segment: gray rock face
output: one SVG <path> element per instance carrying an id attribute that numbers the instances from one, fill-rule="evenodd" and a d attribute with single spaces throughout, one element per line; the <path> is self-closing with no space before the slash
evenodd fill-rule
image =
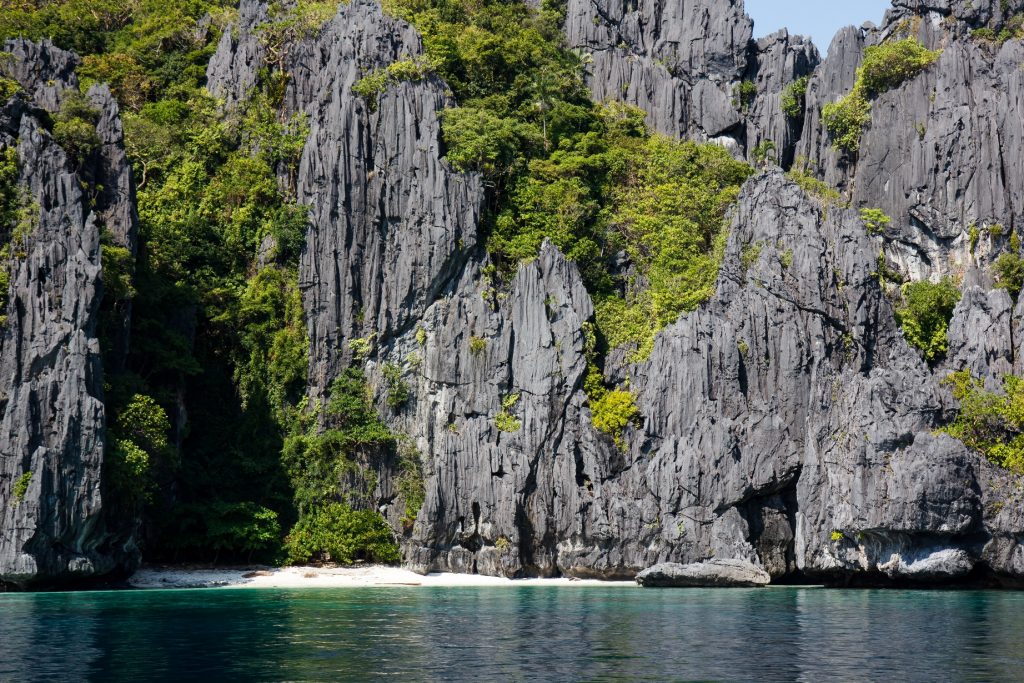
<path id="1" fill-rule="evenodd" d="M 791 36 L 785 29 L 756 42 L 756 56 L 752 61 L 752 67 L 746 76 L 756 87 L 756 95 L 747 107 L 745 139 L 748 159 L 754 160 L 754 150 L 766 142 L 770 142 L 775 146 L 774 159 L 778 164 L 787 167 L 793 163 L 794 151 L 802 130 L 803 121 L 790 119 L 782 110 L 783 95 L 787 86 L 798 79 L 811 74 L 820 62 L 820 56 L 817 49 L 810 40 L 800 36 Z"/>
<path id="2" fill-rule="evenodd" d="M 353 95 L 352 86 L 370 71 L 423 53 L 418 34 L 407 24 L 385 15 L 373 0 L 357 0 L 340 6 L 338 14 L 311 38 L 290 48 L 286 69 L 291 76 L 285 98 L 288 114 L 308 113 L 311 128 L 296 180 L 297 199 L 312 208 L 300 273 L 311 343 L 310 382 L 318 393 L 353 359 L 348 342 L 361 337 L 383 345 L 396 335 L 411 330 L 417 318 L 457 276 L 475 246 L 483 192 L 478 177 L 453 172 L 441 158 L 439 111 L 452 103 L 439 79 L 400 83 L 382 92 L 375 104 Z M 208 72 L 212 91 L 226 94 L 229 101 L 250 89 L 260 64 L 256 24 L 265 14 L 262 3 L 246 0 L 241 7 L 242 25 L 227 33 Z"/>
<path id="3" fill-rule="evenodd" d="M 732 220 L 732 233 L 714 299 L 660 334 L 650 361 L 624 369 L 643 419 L 624 433 L 624 449 L 593 428 L 582 384 L 586 369 L 581 329 L 594 310 L 575 268 L 550 244 L 500 292 L 485 275 L 486 259 L 473 249 L 482 191 L 477 178 L 452 173 L 439 157 L 437 112 L 448 104 L 442 84 L 430 79 L 392 86 L 373 108 L 350 93 L 361 74 L 422 52 L 416 33 L 365 0 L 341 8 L 337 17 L 290 52 L 286 113 L 307 112 L 313 125 L 296 183 L 299 198 L 314 210 L 301 270 L 311 337 L 311 392 L 321 395 L 331 378 L 354 359 L 348 343 L 357 337 L 374 341 L 364 364 L 382 414 L 421 454 L 427 501 L 403 534 L 404 563 L 418 570 L 626 578 L 653 564 L 731 558 L 754 565 L 777 577 L 797 573 L 835 579 L 861 574 L 939 581 L 961 576 L 980 561 L 1005 574 L 1024 564 L 1015 545 L 1022 519 L 993 516 L 1001 474 L 956 441 L 932 433 L 952 412 L 940 379 L 904 341 L 876 274 L 879 239 L 868 235 L 856 211 L 822 207 L 773 170 L 747 184 Z M 740 154 L 770 139 L 784 162 L 799 152 L 819 162 L 826 177 L 864 198 L 861 204 L 891 209 L 881 197 L 897 194 L 874 177 L 859 180 L 831 151 L 820 121 L 821 105 L 852 87 L 863 46 L 876 38 L 857 28 L 842 31 L 811 82 L 804 126 L 781 115 L 782 90 L 819 63 L 811 43 L 783 32 L 752 44 L 750 22 L 734 2 L 685 2 L 673 8 L 648 3 L 633 9 L 581 2 L 569 5 L 566 32 L 572 44 L 590 51 L 594 98 L 621 97 L 648 110 L 653 126 L 669 134 L 729 139 Z M 1009 300 L 981 273 L 951 323 L 949 363 L 985 369 L 993 379 L 1016 362 Z M 209 70 L 212 89 L 239 98 L 260 66 L 254 28 L 264 15 L 258 3 L 246 2 L 237 34 L 225 39 Z M 397 465 L 385 458 L 374 463 L 378 483 L 372 499 L 397 529 L 403 527 Z M 901 225 L 890 258 L 912 271 L 919 243 L 946 259 L 950 239 L 929 242 Z M 385 367 L 398 368 L 412 396 L 399 409 L 388 407 Z M 743 78 L 753 81 L 757 94 L 745 105 L 731 98 Z M 977 245 L 975 260 L 987 259 L 987 245 Z"/>
<path id="4" fill-rule="evenodd" d="M 620 100 L 646 110 L 650 127 L 669 136 L 717 141 L 738 156 L 752 158 L 753 150 L 768 139 L 774 143 L 778 160 L 788 164 L 800 134 L 799 122 L 787 120 L 780 107 L 782 91 L 789 83 L 812 72 L 821 59 L 811 41 L 782 30 L 757 42 L 752 41 L 753 23 L 736 0 L 683 0 L 676 3 L 648 0 L 636 4 L 609 2 L 603 0 L 569 0 L 565 29 L 569 45 L 589 53 L 587 82 L 595 101 Z M 744 80 L 755 87 L 748 95 L 740 91 Z"/>
<path id="5" fill-rule="evenodd" d="M 717 588 L 764 587 L 770 583 L 770 577 L 768 573 L 748 562 L 736 560 L 711 560 L 706 562 L 683 565 L 675 563 L 662 563 L 649 568 L 639 573 L 636 577 L 637 584 L 646 587 L 704 587 Z"/>
<path id="6" fill-rule="evenodd" d="M 646 0 L 633 4 L 602 0 L 569 0 L 564 30 L 570 46 L 586 51 L 592 56 L 587 81 L 595 100 L 622 100 L 644 109 L 653 128 L 668 135 L 709 139 L 725 135 L 741 125 L 742 118 L 736 90 L 747 68 L 746 48 L 752 36 L 753 23 L 736 0 L 682 0 L 678 2 Z"/>
<path id="7" fill-rule="evenodd" d="M 887 233 L 890 256 L 913 278 L 961 275 L 973 265 L 988 266 L 999 252 L 1006 249 L 1009 233 L 1019 227 L 1024 188 L 1020 182 L 1024 168 L 1018 151 L 1024 141 L 1024 123 L 1018 113 L 1024 86 L 1024 44 L 1014 39 L 1000 45 L 971 37 L 970 30 L 982 16 L 1000 15 L 999 3 L 966 3 L 950 3 L 954 17 L 972 16 L 970 24 L 948 18 L 949 8 L 914 11 L 901 7 L 889 13 L 884 27 L 869 32 L 849 28 L 837 36 L 825 62 L 813 78 L 808 98 L 808 121 L 797 151 L 819 169 L 826 181 L 848 191 L 855 206 L 879 207 L 894 219 Z M 943 50 L 937 63 L 874 101 L 869 125 L 862 136 L 859 154 L 852 158 L 833 149 L 820 119 L 820 107 L 850 92 L 864 46 L 912 34 L 930 48 Z M 972 246 L 971 226 L 980 231 L 981 240 Z M 920 3 L 932 7 L 944 3 Z M 911 8 L 916 3 L 897 3 Z"/>
<path id="8" fill-rule="evenodd" d="M 24 585 L 80 580 L 131 569 L 139 557 L 130 535 L 106 518 L 102 482 L 105 419 L 102 398 L 102 370 L 96 328 L 101 295 L 100 226 L 102 221 L 123 242 L 134 244 L 134 198 L 122 145 L 117 107 L 106 88 L 93 89 L 89 96 L 102 112 L 97 130 L 103 145 L 96 168 L 77 168 L 44 128 L 44 110 L 59 106 L 63 87 L 78 87 L 72 71 L 76 58 L 50 45 L 13 41 L 4 48 L 15 56 L 10 72 L 36 100 L 17 95 L 0 108 L 0 147 L 16 147 L 25 216 L 20 226 L 25 241 L 11 242 L 10 291 L 6 292 L 8 317 L 0 341 L 0 582 Z M 109 183 L 104 194 L 91 203 L 82 190 L 82 173 Z"/>

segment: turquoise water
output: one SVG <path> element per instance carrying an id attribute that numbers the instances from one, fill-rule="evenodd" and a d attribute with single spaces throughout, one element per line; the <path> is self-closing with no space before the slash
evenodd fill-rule
<path id="1" fill-rule="evenodd" d="M 1024 679 L 1024 594 L 1004 592 L 849 591 L 790 588 L 754 590 L 646 590 L 626 588 L 524 587 L 512 588 L 265 589 L 90 592 L 47 594 L 0 594 L 0 680 L 167 680 L 220 681 L 228 680 L 661 681 L 712 680 L 761 681 L 1006 681 Z"/>

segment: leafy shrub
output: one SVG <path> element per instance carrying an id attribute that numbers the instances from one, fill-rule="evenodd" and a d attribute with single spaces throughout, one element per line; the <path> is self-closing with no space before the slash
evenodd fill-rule
<path id="1" fill-rule="evenodd" d="M 940 55 L 940 51 L 929 51 L 915 38 L 907 38 L 899 41 L 889 42 L 865 48 L 863 60 L 858 72 L 857 82 L 866 97 L 871 98 L 894 88 L 916 75 L 937 61 Z"/>
<path id="2" fill-rule="evenodd" d="M 951 278 L 945 278 L 938 283 L 923 281 L 907 283 L 902 288 L 902 305 L 895 310 L 896 318 L 908 342 L 921 351 L 928 362 L 933 365 L 944 357 L 948 346 L 947 329 L 955 308 L 960 299 L 960 292 Z"/>
<path id="3" fill-rule="evenodd" d="M 80 166 L 97 153 L 102 144 L 96 131 L 96 125 L 99 119 L 99 113 L 85 97 L 78 92 L 70 91 L 66 95 L 60 111 L 54 118 L 53 133 L 54 139 L 76 162 Z"/>
<path id="4" fill-rule="evenodd" d="M 824 204 L 829 205 L 838 203 L 841 199 L 841 195 L 839 191 L 813 175 L 810 171 L 794 168 L 786 174 L 788 178 L 802 188 L 805 192 L 814 197 Z"/>
<path id="5" fill-rule="evenodd" d="M 14 80 L 0 76 L 0 103 L 6 103 L 16 93 L 20 91 L 20 85 Z"/>
<path id="6" fill-rule="evenodd" d="M 1003 393 L 987 391 L 982 381 L 974 377 L 968 369 L 951 374 L 943 383 L 952 387 L 953 396 L 960 402 L 960 410 L 954 422 L 942 430 L 970 447 L 983 453 L 990 461 L 1017 473 L 1024 474 L 1024 378 L 1006 374 L 1003 380 Z"/>
<path id="7" fill-rule="evenodd" d="M 852 91 L 837 102 L 826 104 L 822 111 L 823 122 L 837 147 L 848 153 L 855 153 L 859 150 L 860 138 L 863 128 L 870 121 L 871 99 L 899 85 L 937 61 L 940 52 L 927 50 L 915 37 L 865 48 L 862 64 L 858 69 L 855 84 Z"/>
<path id="8" fill-rule="evenodd" d="M 15 481 L 12 488 L 12 505 L 20 504 L 24 499 L 30 485 L 33 475 L 32 471 L 24 471 Z"/>
<path id="9" fill-rule="evenodd" d="M 472 355 L 480 355 L 487 349 L 487 339 L 476 336 L 470 336 L 469 348 Z"/>
<path id="10" fill-rule="evenodd" d="M 761 164 L 768 162 L 776 162 L 775 150 L 776 152 L 776 146 L 774 142 L 770 140 L 764 140 L 754 148 L 752 154 L 756 163 Z"/>
<path id="11" fill-rule="evenodd" d="M 400 408 L 408 402 L 410 395 L 410 390 L 408 384 L 402 379 L 402 371 L 400 367 L 393 363 L 385 363 L 382 368 L 382 374 L 384 379 L 386 392 L 387 393 L 386 402 L 388 406 L 394 409 Z"/>
<path id="12" fill-rule="evenodd" d="M 994 266 L 996 277 L 996 287 L 1007 290 L 1016 303 L 1024 286 L 1024 261 L 1016 250 L 1000 255 L 995 261 Z"/>
<path id="13" fill-rule="evenodd" d="M 212 549 L 218 552 L 226 551 L 234 556 L 246 556 L 248 561 L 256 552 L 270 558 L 280 546 L 281 530 L 277 512 L 252 502 L 230 503 L 218 501 L 212 503 L 205 517 L 207 528 L 205 543 Z"/>
<path id="14" fill-rule="evenodd" d="M 809 81 L 809 76 L 803 76 L 790 83 L 784 90 L 782 96 L 781 105 L 783 113 L 790 119 L 798 121 L 803 119 L 805 115 L 806 99 L 806 92 Z"/>
<path id="15" fill-rule="evenodd" d="M 353 510 L 342 503 L 328 502 L 311 509 L 293 528 L 285 540 L 290 564 L 303 564 L 311 561 L 350 564 L 357 560 L 381 563 L 397 563 L 401 558 L 393 533 L 381 514 L 375 510 Z"/>
<path id="16" fill-rule="evenodd" d="M 749 80 L 745 80 L 736 86 L 736 103 L 743 112 L 747 111 L 756 98 L 757 94 L 757 87 L 755 83 Z"/>
<path id="17" fill-rule="evenodd" d="M 745 244 L 741 250 L 740 257 L 741 265 L 744 271 L 748 270 L 758 261 L 763 250 L 764 243 L 760 241 Z"/>
<path id="18" fill-rule="evenodd" d="M 110 448 L 107 454 L 106 463 L 109 469 L 110 480 L 126 501 L 133 503 L 141 502 L 146 496 L 151 483 L 150 472 L 152 463 L 156 460 L 169 457 L 169 442 L 170 422 L 164 409 L 149 395 L 135 394 L 113 419 L 110 431 Z"/>
<path id="19" fill-rule="evenodd" d="M 396 486 L 398 492 L 404 502 L 404 512 L 401 522 L 409 528 L 413 525 L 425 500 L 426 495 L 421 453 L 411 444 L 403 441 L 399 449 L 399 465 Z"/>
<path id="20" fill-rule="evenodd" d="M 891 218 L 880 209 L 872 208 L 865 208 L 860 210 L 860 216 L 869 234 L 882 234 L 891 223 Z"/>
<path id="21" fill-rule="evenodd" d="M 520 398 L 520 393 L 511 393 L 502 398 L 502 402 L 501 409 L 495 417 L 495 425 L 501 432 L 517 432 L 522 426 L 522 422 L 511 413 Z"/>
<path id="22" fill-rule="evenodd" d="M 607 392 L 601 399 L 591 405 L 593 425 L 600 431 L 613 437 L 618 445 L 622 446 L 622 434 L 625 429 L 636 417 L 639 411 L 633 394 L 629 391 L 613 390 Z"/>
<path id="23" fill-rule="evenodd" d="M 856 88 L 853 92 L 836 102 L 825 104 L 822 110 L 822 115 L 824 126 L 831 136 L 833 144 L 844 151 L 850 153 L 858 152 L 862 129 L 870 120 L 870 103 Z"/>

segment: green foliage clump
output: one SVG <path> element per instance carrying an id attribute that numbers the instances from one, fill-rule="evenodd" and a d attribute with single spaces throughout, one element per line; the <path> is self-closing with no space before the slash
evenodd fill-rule
<path id="1" fill-rule="evenodd" d="M 952 388 L 953 396 L 960 402 L 960 410 L 954 422 L 946 427 L 942 431 L 960 440 L 969 447 L 981 452 L 992 462 L 1019 474 L 1024 474 L 1024 378 L 1011 375 L 1004 376 L 1002 393 L 988 391 L 981 380 L 974 377 L 968 369 L 950 375 L 943 383 Z"/>
<path id="2" fill-rule="evenodd" d="M 960 299 L 961 295 L 954 281 L 947 277 L 939 282 L 919 281 L 905 284 L 902 289 L 902 303 L 895 311 L 897 321 L 900 325 L 908 342 L 922 352 L 926 360 L 932 365 L 944 357 L 948 346 L 947 329 L 955 308 Z"/>
<path id="3" fill-rule="evenodd" d="M 870 120 L 871 105 L 869 100 L 865 98 L 861 92 L 856 89 L 838 101 L 825 104 L 822 110 L 822 118 L 825 128 L 829 133 L 835 146 L 848 153 L 856 153 L 859 149 L 860 139 L 862 130 Z"/>
<path id="4" fill-rule="evenodd" d="M 408 402 L 410 395 L 410 390 L 408 384 L 402 379 L 402 371 L 400 367 L 393 363 L 385 363 L 382 368 L 382 374 L 385 382 L 386 398 L 386 402 L 388 406 L 394 409 L 400 408 Z"/>
<path id="5" fill-rule="evenodd" d="M 124 500 L 139 504 L 145 499 L 152 484 L 151 469 L 152 462 L 170 457 L 168 436 L 170 429 L 170 422 L 164 409 L 150 396 L 135 394 L 113 419 L 109 437 L 111 445 L 107 453 L 106 463 L 110 470 L 109 479 Z"/>
<path id="6" fill-rule="evenodd" d="M 16 93 L 20 91 L 20 85 L 15 80 L 0 76 L 0 103 L 5 103 Z"/>
<path id="7" fill-rule="evenodd" d="M 748 80 L 744 80 L 736 86 L 736 100 L 734 104 L 738 105 L 742 112 L 746 112 L 757 97 L 757 85 L 752 81 Z"/>
<path id="8" fill-rule="evenodd" d="M 76 162 L 79 167 L 97 153 L 102 145 L 96 130 L 96 125 L 99 119 L 99 113 L 84 96 L 76 92 L 69 92 L 66 96 L 60 111 L 55 117 L 52 131 L 54 139 Z"/>
<path id="9" fill-rule="evenodd" d="M 486 350 L 488 341 L 485 338 L 476 336 L 471 336 L 469 342 L 469 349 L 472 355 L 480 355 Z"/>
<path id="10" fill-rule="evenodd" d="M 742 247 L 740 255 L 740 262 L 744 272 L 750 269 L 760 258 L 764 245 L 763 241 L 755 241 L 746 244 Z"/>
<path id="11" fill-rule="evenodd" d="M 803 76 L 790 83 L 783 91 L 781 103 L 781 107 L 784 114 L 790 119 L 795 121 L 799 121 L 803 119 L 805 115 L 806 99 L 806 93 L 809 80 L 809 76 Z"/>
<path id="12" fill-rule="evenodd" d="M 282 532 L 277 512 L 250 501 L 234 503 L 215 501 L 204 513 L 206 528 L 205 538 L 209 548 L 218 553 L 225 551 L 236 556 L 245 555 L 248 562 L 255 554 L 274 559 L 280 546 Z"/>
<path id="13" fill-rule="evenodd" d="M 940 51 L 927 50 L 916 38 L 907 38 L 902 40 L 884 43 L 865 48 L 862 63 L 858 70 L 857 83 L 866 97 L 872 98 L 896 87 L 919 73 L 936 62 L 940 55 Z"/>
<path id="14" fill-rule="evenodd" d="M 380 563 L 397 563 L 401 558 L 392 530 L 377 510 L 354 510 L 341 502 L 328 502 L 314 508 L 300 519 L 288 535 L 286 543 L 289 564 L 304 564 L 312 561 L 350 564 L 357 560 L 363 560 Z"/>
<path id="15" fill-rule="evenodd" d="M 416 59 L 400 60 L 392 63 L 386 67 L 374 71 L 357 81 L 352 87 L 352 92 L 367 101 L 371 109 L 375 109 L 379 98 L 389 87 L 402 82 L 417 82 L 423 80 L 433 73 L 433 67 L 428 59 L 418 58 Z"/>
<path id="16" fill-rule="evenodd" d="M 822 204 L 829 205 L 840 203 L 841 195 L 839 191 L 816 177 L 808 170 L 795 167 L 786 174 L 788 178 L 799 186 L 808 194 L 818 199 Z"/>
<path id="17" fill-rule="evenodd" d="M 11 504 L 14 505 L 20 504 L 24 499 L 30 485 L 33 475 L 32 471 L 24 471 L 14 482 L 12 488 L 12 495 Z"/>
<path id="18" fill-rule="evenodd" d="M 294 493 L 294 499 L 300 521 L 308 511 L 337 498 L 341 481 L 350 474 L 357 478 L 363 475 L 358 459 L 361 455 L 393 445 L 395 436 L 380 420 L 371 402 L 363 373 L 356 368 L 348 368 L 331 385 L 330 398 L 322 409 L 324 428 L 320 426 L 320 414 L 316 410 L 297 419 L 292 432 L 285 440 L 282 459 Z"/>
<path id="19" fill-rule="evenodd" d="M 770 140 L 764 140 L 755 147 L 752 154 L 755 162 L 759 164 L 772 163 L 776 161 L 776 146 L 774 142 Z"/>
<path id="20" fill-rule="evenodd" d="M 593 425 L 600 431 L 613 437 L 618 445 L 622 445 L 622 434 L 625 429 L 636 417 L 639 411 L 632 392 L 621 390 L 607 391 L 598 401 L 591 403 Z"/>
<path id="21" fill-rule="evenodd" d="M 938 60 L 940 52 L 927 50 L 915 37 L 866 47 L 862 63 L 858 70 L 853 90 L 839 101 L 827 104 L 823 107 L 822 114 L 824 125 L 832 137 L 833 144 L 843 151 L 853 154 L 859 150 L 861 132 L 870 120 L 871 100 L 919 73 Z"/>
<path id="22" fill-rule="evenodd" d="M 996 277 L 996 287 L 1007 290 L 1016 303 L 1024 286 L 1024 260 L 1020 255 L 1020 241 L 1015 231 L 1010 234 L 1010 251 L 1002 254 L 997 258 L 994 264 L 994 269 Z"/>
<path id="23" fill-rule="evenodd" d="M 16 148 L 6 147 L 0 151 L 0 244 L 4 245 L 0 249 L 0 327 L 6 324 L 10 282 L 10 262 L 11 252 L 10 245 L 4 243 L 11 235 L 18 219 L 20 194 L 18 185 L 19 177 Z"/>
<path id="24" fill-rule="evenodd" d="M 425 500 L 426 494 L 421 453 L 411 444 L 403 441 L 399 448 L 399 461 L 398 474 L 396 480 L 396 488 L 404 503 L 404 512 L 401 521 L 406 528 L 410 528 L 414 523 Z"/>
<path id="25" fill-rule="evenodd" d="M 340 0 L 298 0 L 294 2 L 283 2 L 279 0 L 273 0 L 268 6 L 268 20 L 258 27 L 261 44 L 267 53 L 268 59 L 282 75 L 292 46 L 303 40 L 314 37 L 337 10 Z"/>
<path id="26" fill-rule="evenodd" d="M 885 229 L 891 224 L 891 218 L 881 210 L 876 208 L 864 208 L 860 210 L 860 217 L 866 228 L 869 234 L 879 234 L 884 233 Z"/>
<path id="27" fill-rule="evenodd" d="M 502 397 L 501 409 L 495 417 L 495 426 L 501 431 L 510 433 L 519 431 L 522 426 L 522 422 L 511 413 L 521 397 L 519 393 L 512 393 Z"/>

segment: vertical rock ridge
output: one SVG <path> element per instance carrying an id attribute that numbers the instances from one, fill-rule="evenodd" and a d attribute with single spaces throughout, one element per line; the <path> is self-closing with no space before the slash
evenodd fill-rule
<path id="1" fill-rule="evenodd" d="M 94 88 L 89 96 L 101 111 L 97 132 L 103 146 L 97 168 L 78 168 L 46 130 L 46 112 L 59 108 L 65 89 L 78 87 L 73 71 L 77 58 L 50 45 L 11 40 L 4 49 L 15 56 L 9 70 L 30 96 L 17 94 L 0 108 L 0 147 L 16 147 L 22 197 L 21 215 L 10 262 L 11 288 L 8 297 L 8 319 L 0 338 L 0 531 L 0 581 L 20 585 L 80 581 L 133 568 L 139 555 L 130 536 L 104 516 L 103 466 L 105 418 L 102 388 L 103 379 L 97 325 L 101 294 L 100 231 L 103 224 L 125 244 L 135 245 L 134 194 L 123 149 L 117 107 L 106 88 Z M 83 192 L 83 174 L 109 183 L 94 207 Z"/>

